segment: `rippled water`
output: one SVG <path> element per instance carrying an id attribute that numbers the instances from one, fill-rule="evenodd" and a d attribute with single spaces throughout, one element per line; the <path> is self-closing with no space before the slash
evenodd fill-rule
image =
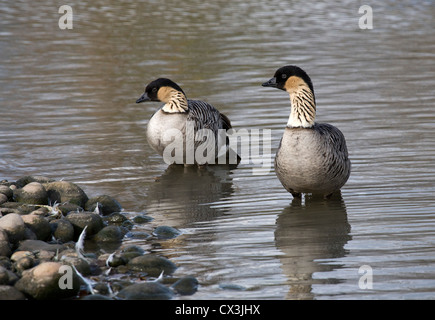
<path id="1" fill-rule="evenodd" d="M 435 64 L 435 6 L 433 1 L 389 1 L 373 4 L 373 30 L 361 30 L 358 26 L 360 1 L 290 2 L 272 0 L 264 3 L 247 1 L 133 1 L 93 1 L 88 3 L 69 1 L 74 13 L 72 30 L 59 30 L 59 5 L 50 2 L 0 1 L 0 178 L 13 180 L 27 174 L 44 175 L 77 183 L 90 195 L 109 194 L 117 198 L 126 211 L 146 212 L 154 218 L 153 225 L 171 225 L 182 230 L 184 234 L 174 240 L 164 242 L 158 252 L 172 259 L 179 267 L 176 274 L 197 276 L 201 286 L 192 299 L 428 299 L 435 298 L 435 117 L 434 112 Z M 253 171 L 259 165 L 250 160 L 234 169 L 210 167 L 202 170 L 167 167 L 145 142 L 145 126 L 159 104 L 134 104 L 146 83 L 158 77 L 168 77 L 179 83 L 190 98 L 206 100 L 228 115 L 236 129 L 272 129 L 272 152 L 257 160 L 272 160 L 289 114 L 289 100 L 285 93 L 261 87 L 261 83 L 269 79 L 277 68 L 287 64 L 295 64 L 305 69 L 313 79 L 318 107 L 317 121 L 333 123 L 345 133 L 352 162 L 352 173 L 339 198 L 326 202 L 308 198 L 297 204 L 281 186 L 272 168 L 254 176 Z M 373 272 L 373 289 L 361 289 L 359 267 L 369 265 Z"/>

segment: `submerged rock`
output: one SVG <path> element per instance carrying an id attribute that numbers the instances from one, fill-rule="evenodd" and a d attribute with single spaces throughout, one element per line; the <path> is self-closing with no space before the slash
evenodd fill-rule
<path id="1" fill-rule="evenodd" d="M 163 271 L 166 276 L 172 274 L 177 268 L 175 264 L 169 260 L 163 257 L 151 254 L 147 254 L 149 255 L 144 255 L 136 257 L 132 259 L 128 262 L 127 266 L 130 270 L 146 272 L 150 276 L 154 277 L 158 277 Z"/>
<path id="2" fill-rule="evenodd" d="M 142 224 L 147 223 L 153 220 L 153 218 L 144 214 L 139 214 L 141 215 L 138 215 L 133 218 L 133 222 L 138 224 Z"/>
<path id="3" fill-rule="evenodd" d="M 145 283 L 139 283 L 131 285 L 123 289 L 118 293 L 117 297 L 122 299 L 131 300 L 168 300 L 172 298 L 173 294 L 171 290 L 165 286 L 159 283 L 155 282 L 147 282 Z"/>
<path id="4" fill-rule="evenodd" d="M 197 290 L 199 284 L 197 279 L 195 277 L 191 276 L 187 276 L 182 278 L 175 282 L 172 286 L 175 292 L 181 295 L 193 295 Z"/>
<path id="5" fill-rule="evenodd" d="M 162 239 L 163 240 L 176 238 L 177 236 L 181 234 L 181 230 L 180 232 L 178 229 L 168 226 L 158 226 L 158 227 L 154 229 L 153 233 L 158 239 Z"/>

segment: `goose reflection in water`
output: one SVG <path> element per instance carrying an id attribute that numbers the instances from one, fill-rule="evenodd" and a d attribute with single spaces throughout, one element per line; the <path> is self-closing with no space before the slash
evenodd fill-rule
<path id="1" fill-rule="evenodd" d="M 187 227 L 194 222 L 209 221 L 223 214 L 223 210 L 210 207 L 210 203 L 216 202 L 230 196 L 233 192 L 233 186 L 231 172 L 227 166 L 201 166 L 203 167 L 194 166 L 170 165 L 162 175 L 149 187 L 147 198 L 147 211 L 156 221 L 154 222 L 177 227 Z"/>
<path id="2" fill-rule="evenodd" d="M 275 240 L 276 246 L 283 254 L 280 258 L 283 271 L 290 287 L 286 299 L 312 299 L 316 297 L 312 290 L 312 285 L 321 283 L 339 281 L 333 279 L 326 280 L 314 279 L 313 274 L 317 272 L 324 272 L 333 270 L 336 266 L 320 263 L 320 259 L 332 259 L 342 257 L 346 254 L 345 245 L 351 239 L 350 232 L 351 227 L 348 222 L 346 208 L 340 192 L 333 195 L 331 199 L 325 200 L 306 195 L 304 204 L 297 198 L 278 215 L 276 222 Z"/>

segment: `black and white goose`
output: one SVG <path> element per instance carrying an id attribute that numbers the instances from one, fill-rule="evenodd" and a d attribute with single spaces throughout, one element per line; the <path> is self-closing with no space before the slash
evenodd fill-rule
<path id="1" fill-rule="evenodd" d="M 174 163 L 179 164 L 213 164 L 218 163 L 219 152 L 225 147 L 226 161 L 232 161 L 228 157 L 228 141 L 225 131 L 232 128 L 230 120 L 211 105 L 203 101 L 188 99 L 181 87 L 171 80 L 166 78 L 159 78 L 149 83 L 146 87 L 144 94 L 135 102 L 156 101 L 164 103 L 154 114 L 148 122 L 147 131 L 147 139 L 150 145 L 157 153 L 161 155 L 168 164 Z M 178 156 L 173 155 L 179 152 Z"/>
<path id="2" fill-rule="evenodd" d="M 319 194 L 327 198 L 331 196 L 333 192 L 340 190 L 350 177 L 351 165 L 344 135 L 339 129 L 329 124 L 315 122 L 316 110 L 316 105 L 313 86 L 311 80 L 305 71 L 296 66 L 284 66 L 276 71 L 273 78 L 261 85 L 265 87 L 274 87 L 288 92 L 290 96 L 291 110 L 289 119 L 275 157 L 275 171 L 284 188 L 295 197 L 301 197 L 301 193 Z"/>

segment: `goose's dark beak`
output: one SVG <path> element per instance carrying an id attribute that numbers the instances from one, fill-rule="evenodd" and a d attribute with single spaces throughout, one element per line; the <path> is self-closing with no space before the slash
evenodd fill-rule
<path id="1" fill-rule="evenodd" d="M 146 102 L 147 101 L 151 101 L 151 100 L 148 96 L 146 92 L 145 92 L 140 98 L 136 100 L 136 103 Z"/>
<path id="2" fill-rule="evenodd" d="M 268 81 L 262 84 L 263 87 L 270 87 L 277 88 L 277 85 L 276 78 L 274 77 L 272 78 Z"/>

